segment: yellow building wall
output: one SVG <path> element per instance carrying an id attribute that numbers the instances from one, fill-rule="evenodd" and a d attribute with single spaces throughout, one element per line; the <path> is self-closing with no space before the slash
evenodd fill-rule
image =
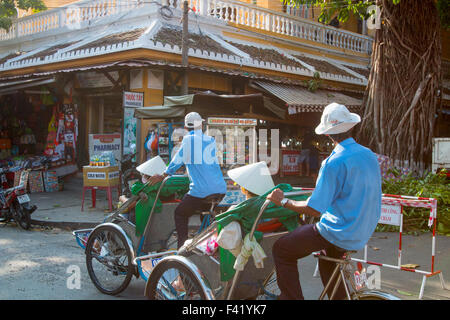
<path id="1" fill-rule="evenodd" d="M 232 89 L 231 81 L 227 78 L 222 76 L 218 76 L 205 73 L 197 72 L 190 72 L 188 76 L 188 86 L 191 88 L 196 88 L 208 90 L 226 92 L 231 93 Z"/>
<path id="2" fill-rule="evenodd" d="M 55 8 L 72 3 L 78 1 L 76 0 L 45 0 L 42 2 L 44 2 L 48 9 Z"/>
<path id="3" fill-rule="evenodd" d="M 281 12 L 285 12 L 283 4 L 281 0 L 257 0 L 256 3 L 257 6 L 276 11 Z M 357 33 L 358 31 L 358 20 L 356 16 L 351 13 L 349 19 L 344 23 L 340 23 L 340 28 L 349 31 Z M 318 18 L 320 14 L 320 7 L 313 7 L 309 8 L 308 19 L 318 22 Z M 241 2 L 249 3 L 253 3 L 252 0 L 241 0 Z"/>
<path id="4" fill-rule="evenodd" d="M 46 6 L 48 10 L 60 7 L 77 1 L 79 0 L 43 0 L 43 1 Z M 21 17 L 33 14 L 32 10 L 24 11 L 26 10 L 18 10 L 18 17 Z"/>
<path id="5" fill-rule="evenodd" d="M 151 106 L 162 105 L 163 103 L 163 89 L 157 89 L 149 88 L 148 84 L 148 80 L 150 69 L 142 69 L 142 84 L 140 88 L 134 88 L 129 90 L 135 92 L 140 92 L 144 93 L 144 106 Z"/>

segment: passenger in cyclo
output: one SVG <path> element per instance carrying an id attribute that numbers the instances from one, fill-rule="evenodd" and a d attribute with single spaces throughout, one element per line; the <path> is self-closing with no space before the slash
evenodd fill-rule
<path id="1" fill-rule="evenodd" d="M 267 166 L 266 162 L 263 161 L 229 170 L 227 174 L 236 184 L 240 186 L 242 192 L 248 200 L 254 197 L 258 197 L 266 193 L 275 187 L 269 168 Z M 226 226 L 217 237 L 217 242 L 219 246 L 230 251 L 233 255 L 237 257 L 241 250 L 243 244 L 242 231 L 239 222 L 233 221 Z M 281 226 L 281 224 L 276 217 L 273 219 L 268 219 L 259 224 L 258 230 L 264 232 Z M 227 210 L 229 211 L 234 209 L 237 205 L 233 205 Z"/>
<path id="2" fill-rule="evenodd" d="M 300 226 L 293 231 L 277 240 L 272 248 L 277 278 L 277 283 L 281 293 L 278 299 L 304 299 L 300 284 L 297 260 L 318 251 L 322 254 L 334 258 L 342 258 L 345 251 L 361 250 L 373 233 L 380 217 L 382 196 L 380 170 L 376 156 L 371 150 L 356 143 L 352 136 L 352 128 L 361 121 L 359 115 L 352 113 L 343 105 L 332 103 L 325 108 L 321 117 L 321 122 L 315 129 L 316 134 L 323 134 L 328 136 L 336 146 L 328 158 L 323 161 L 317 178 L 315 190 L 307 201 L 298 201 L 288 200 L 280 189 L 276 189 L 267 196 L 273 203 L 299 213 L 320 218 L 319 222 Z M 322 282 L 325 286 L 330 278 L 335 266 L 334 262 L 319 259 L 319 269 Z M 345 298 L 345 289 L 341 283 L 334 298 L 341 299 Z M 334 284 L 327 293 L 329 298 Z"/>
<path id="3" fill-rule="evenodd" d="M 164 162 L 160 156 L 156 156 L 146 161 L 137 167 L 136 169 L 141 175 L 141 182 L 144 184 L 148 182 L 151 176 L 159 174 L 165 170 L 166 166 Z M 134 209 L 138 200 L 134 201 L 136 202 L 130 204 L 127 212 L 128 214 L 128 218 L 134 225 L 136 222 L 135 211 Z M 130 199 L 124 195 L 119 196 L 119 205 L 122 205 Z"/>
<path id="4" fill-rule="evenodd" d="M 246 200 L 263 195 L 275 187 L 269 169 L 264 161 L 229 170 L 227 174 L 236 184 L 240 186 L 241 192 L 245 195 Z M 241 249 L 243 242 L 240 224 L 237 222 L 231 222 L 228 226 L 224 228 L 216 240 L 218 245 L 228 250 L 237 257 Z M 183 291 L 184 287 L 182 282 L 178 277 L 171 285 L 176 291 Z M 271 219 L 271 221 L 266 221 L 270 224 L 277 223 L 276 219 Z M 237 205 L 233 205 L 227 210 L 231 210 Z"/>
<path id="5" fill-rule="evenodd" d="M 180 248 L 188 238 L 188 226 L 189 218 L 196 213 L 210 210 L 211 204 L 206 201 L 212 197 L 219 199 L 223 198 L 226 192 L 226 184 L 221 171 L 216 154 L 216 144 L 215 139 L 203 133 L 202 128 L 203 120 L 199 114 L 195 112 L 190 112 L 185 117 L 185 127 L 189 132 L 184 136 L 180 147 L 172 159 L 164 173 L 151 176 L 149 179 L 151 185 L 161 182 L 165 177 L 174 175 L 181 166 L 185 165 L 190 181 L 189 190 L 175 210 L 175 225 L 178 239 L 177 247 Z"/>

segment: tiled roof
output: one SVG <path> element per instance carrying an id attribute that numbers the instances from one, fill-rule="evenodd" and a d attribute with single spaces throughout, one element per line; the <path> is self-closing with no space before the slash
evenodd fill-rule
<path id="1" fill-rule="evenodd" d="M 139 28 L 133 30 L 122 32 L 112 34 L 101 38 L 80 47 L 78 47 L 74 50 L 82 50 L 92 48 L 100 47 L 110 45 L 137 40 L 144 32 L 147 28 Z"/>
<path id="2" fill-rule="evenodd" d="M 249 45 L 240 44 L 235 42 L 227 41 L 228 43 L 242 51 L 248 54 L 254 59 L 260 61 L 269 62 L 277 64 L 284 65 L 301 68 L 302 69 L 306 68 L 300 63 L 294 60 L 275 50 L 271 49 L 257 47 Z"/>
<path id="3" fill-rule="evenodd" d="M 370 74 L 370 70 L 369 68 L 365 68 L 361 67 L 361 68 L 356 67 L 347 65 L 344 65 L 345 67 L 354 71 L 362 75 L 368 79 Z"/>
<path id="4" fill-rule="evenodd" d="M 229 64 L 228 70 L 233 73 L 239 72 L 243 75 L 252 77 L 253 73 L 244 72 L 242 68 L 252 68 L 262 70 L 257 72 L 261 74 L 266 70 L 273 70 L 285 73 L 300 75 L 304 77 L 312 77 L 314 70 L 306 65 L 314 66 L 315 70 L 320 72 L 323 79 L 360 85 L 364 85 L 366 81 L 348 70 L 341 69 L 341 64 L 319 58 L 292 53 L 292 49 L 288 52 L 267 42 L 263 44 L 238 39 L 208 30 L 202 31 L 189 32 L 189 56 L 204 59 L 203 67 L 210 65 L 207 61 L 221 61 Z M 155 24 L 150 29 L 147 25 L 126 30 L 111 30 L 109 35 L 97 35 L 93 33 L 80 42 L 76 42 L 74 38 L 68 39 L 66 43 L 61 42 L 57 45 L 50 45 L 45 49 L 33 48 L 34 52 L 30 52 L 30 56 L 11 61 L 7 61 L 18 56 L 16 54 L 12 54 L 0 60 L 1 69 L 7 70 L 90 57 L 94 55 L 102 55 L 129 50 L 143 48 L 151 50 L 181 54 L 182 40 L 182 28 L 163 22 Z M 158 64 L 162 63 L 169 67 L 169 62 L 163 59 L 163 53 Z M 225 69 L 219 72 L 225 73 Z"/>
<path id="5" fill-rule="evenodd" d="M 328 73 L 341 75 L 349 77 L 354 77 L 354 76 L 339 68 L 326 61 L 322 60 L 316 59 L 302 55 L 294 55 L 295 57 L 309 65 L 313 66 L 316 70 L 316 71 Z"/>
<path id="6" fill-rule="evenodd" d="M 202 50 L 215 52 L 222 54 L 233 55 L 233 53 L 225 48 L 215 41 L 209 37 L 205 35 L 198 34 L 189 32 L 189 47 Z M 155 42 L 160 42 L 163 44 L 169 44 L 172 46 L 177 46 L 181 48 L 182 44 L 182 32 L 181 28 L 167 27 L 163 27 L 153 36 L 152 40 Z"/>
<path id="7" fill-rule="evenodd" d="M 47 56 L 50 56 L 54 54 L 59 50 L 66 48 L 76 43 L 78 41 L 72 41 L 74 42 L 69 42 L 64 44 L 56 45 L 44 50 L 40 51 L 33 55 L 27 57 L 26 59 L 40 58 L 40 60 L 45 60 L 43 59 Z"/>
<path id="8" fill-rule="evenodd" d="M 13 53 L 12 53 L 8 55 L 3 58 L 0 58 L 0 65 L 11 59 L 15 58 L 21 55 L 27 53 L 25 52 L 15 52 Z"/>

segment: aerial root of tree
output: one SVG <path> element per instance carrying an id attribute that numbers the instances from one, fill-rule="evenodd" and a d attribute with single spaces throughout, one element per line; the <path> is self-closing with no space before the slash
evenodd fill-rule
<path id="1" fill-rule="evenodd" d="M 372 66 L 363 102 L 363 120 L 359 127 L 358 134 L 360 141 L 378 153 L 386 155 L 399 162 L 403 165 L 407 164 L 413 170 L 421 172 L 428 168 L 431 162 L 432 140 L 435 123 L 435 116 L 439 102 L 438 92 L 441 81 L 441 41 L 439 16 L 433 0 L 403 0 L 397 5 L 393 5 L 391 0 L 380 0 L 381 28 L 376 31 L 372 57 Z"/>

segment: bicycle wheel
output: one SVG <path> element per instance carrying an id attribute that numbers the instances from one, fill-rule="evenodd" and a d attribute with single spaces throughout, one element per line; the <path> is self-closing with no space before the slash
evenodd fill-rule
<path id="1" fill-rule="evenodd" d="M 256 300 L 275 300 L 280 294 L 280 290 L 277 284 L 277 281 L 275 269 L 274 268 L 267 278 L 262 287 L 256 298 Z"/>
<path id="2" fill-rule="evenodd" d="M 29 229 L 31 225 L 31 221 L 30 214 L 25 210 L 21 204 L 15 201 L 13 204 L 13 217 L 16 222 L 22 229 L 27 230 Z"/>
<path id="3" fill-rule="evenodd" d="M 206 300 L 206 296 L 199 281 L 195 276 L 191 270 L 178 261 L 167 259 L 157 264 L 150 277 L 148 285 L 150 287 L 146 291 L 147 298 L 151 300 Z"/>
<path id="4" fill-rule="evenodd" d="M 113 227 L 109 226 L 103 226 L 94 230 L 90 236 L 86 246 L 86 263 L 88 272 L 92 282 L 100 292 L 110 295 L 116 295 L 123 291 L 128 285 L 134 273 L 134 267 L 132 263 L 132 253 L 123 234 Z"/>

